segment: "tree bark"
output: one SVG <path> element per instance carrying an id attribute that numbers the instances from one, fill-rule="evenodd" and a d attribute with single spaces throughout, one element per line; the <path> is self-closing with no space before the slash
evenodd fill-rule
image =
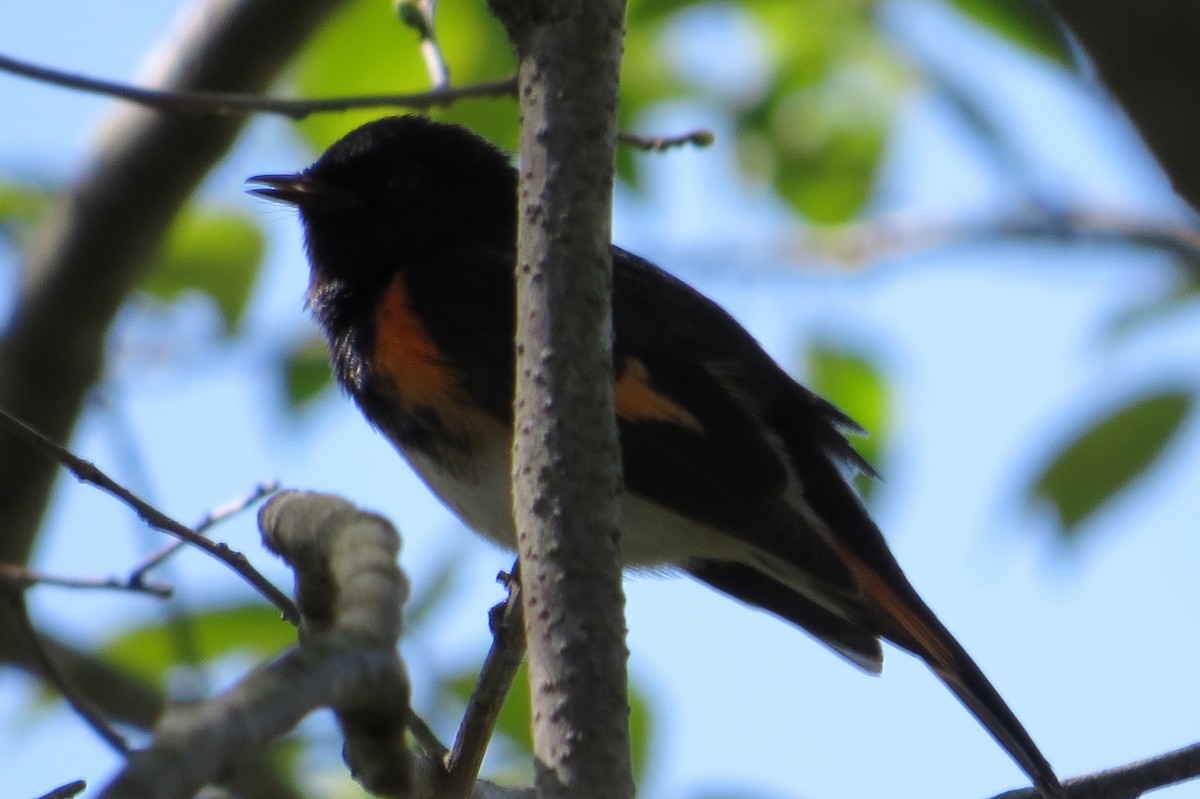
<path id="1" fill-rule="evenodd" d="M 522 120 L 520 153 L 516 431 L 514 458 L 514 496 L 529 655 L 538 797 L 630 797 L 633 793 L 629 754 L 625 630 L 619 556 L 620 474 L 612 389 L 611 316 L 611 197 L 616 129 L 615 119 L 624 16 L 623 0 L 489 0 L 516 47 Z"/>

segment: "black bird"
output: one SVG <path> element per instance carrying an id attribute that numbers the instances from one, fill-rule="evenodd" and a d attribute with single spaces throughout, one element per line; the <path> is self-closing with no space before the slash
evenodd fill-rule
<path id="1" fill-rule="evenodd" d="M 845 476 L 850 471 L 873 473 L 843 436 L 859 429 L 846 415 L 790 378 L 737 322 L 710 299 L 638 256 L 613 246 L 614 393 L 626 489 L 621 526 L 623 560 L 627 566 L 674 567 L 722 592 L 794 623 L 864 670 L 876 673 L 882 669 L 881 637 L 923 659 L 1048 797 L 1061 797 L 1061 787 L 1051 767 L 991 683 L 911 586 Z M 329 148 L 312 166 L 297 174 L 256 176 L 254 193 L 299 208 L 311 267 L 307 304 L 328 337 L 335 374 L 370 422 L 391 441 L 433 491 L 475 531 L 511 550 L 515 543 L 509 482 L 513 434 L 516 202 L 517 175 L 506 154 L 466 129 L 415 116 L 383 118 L 356 129 Z"/>

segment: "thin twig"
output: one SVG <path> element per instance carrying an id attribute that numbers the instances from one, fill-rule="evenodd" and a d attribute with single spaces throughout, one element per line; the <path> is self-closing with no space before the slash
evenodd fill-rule
<path id="1" fill-rule="evenodd" d="M 66 588 L 83 589 L 115 590 L 149 594 L 164 599 L 170 598 L 173 593 L 172 587 L 164 584 L 142 582 L 134 584 L 113 577 L 105 578 L 67 578 L 43 574 L 12 564 L 0 564 L 0 580 L 18 589 L 23 590 L 34 585 L 47 585 Z"/>
<path id="2" fill-rule="evenodd" d="M 305 99 L 276 98 L 238 93 L 199 91 L 174 91 L 154 90 L 67 72 L 0 55 L 0 70 L 59 86 L 117 98 L 162 111 L 201 113 L 235 116 L 251 113 L 276 114 L 299 120 L 315 113 L 338 112 L 367 108 L 396 107 L 423 109 L 449 105 L 462 99 L 514 95 L 516 90 L 516 76 L 456 88 L 444 87 L 425 92 Z"/>
<path id="3" fill-rule="evenodd" d="M 493 643 L 471 696 L 451 752 L 446 760 L 446 774 L 438 799 L 468 799 L 477 777 L 497 720 L 525 652 L 524 614 L 520 592 L 519 565 L 515 563 L 511 575 L 500 575 L 500 580 L 506 584 L 509 594 L 505 602 L 494 607 L 490 616 L 493 635 Z"/>
<path id="4" fill-rule="evenodd" d="M 434 89 L 444 89 L 450 87 L 449 70 L 436 36 L 434 19 L 436 12 L 437 0 L 399 0 L 396 5 L 397 11 L 402 22 L 417 32 L 420 38 L 420 50 Z"/>
<path id="5" fill-rule="evenodd" d="M 516 76 L 459 87 L 450 87 L 448 70 L 435 39 L 422 36 L 421 47 L 434 88 L 426 92 L 319 98 L 278 98 L 227 92 L 156 90 L 85 76 L 31 63 L 0 54 L 0 70 L 55 85 L 124 100 L 157 110 L 188 113 L 206 113 L 231 116 L 253 113 L 277 114 L 299 121 L 312 114 L 375 108 L 400 108 L 423 109 L 446 106 L 465 99 L 508 96 L 515 96 L 517 85 Z M 714 143 L 715 137 L 711 131 L 703 129 L 674 136 L 647 136 L 625 132 L 618 133 L 620 143 L 645 151 L 662 151 L 687 145 L 706 147 Z"/>
<path id="6" fill-rule="evenodd" d="M 441 741 L 436 734 L 420 716 L 410 709 L 407 724 L 407 729 L 428 758 L 440 764 L 444 764 L 450 751 Z"/>
<path id="7" fill-rule="evenodd" d="M 215 543 L 154 508 L 113 480 L 93 464 L 74 455 L 4 409 L 0 409 L 0 420 L 6 428 L 63 465 L 79 480 L 91 484 L 117 498 L 133 510 L 144 521 L 152 527 L 192 544 L 230 567 L 280 610 L 285 619 L 294 624 L 298 624 L 299 616 L 294 604 L 287 596 L 250 565 L 245 556 L 221 543 Z"/>
<path id="8" fill-rule="evenodd" d="M 198 521 L 194 528 L 198 532 L 205 532 L 211 528 L 244 511 L 256 503 L 278 491 L 280 486 L 278 480 L 270 480 L 258 484 L 245 496 L 229 501 L 210 510 Z"/>
<path id="9" fill-rule="evenodd" d="M 242 512 L 254 504 L 279 490 L 279 484 L 276 480 L 258 484 L 251 493 L 213 509 L 206 513 L 192 529 L 198 534 L 204 535 L 211 528 L 231 517 Z M 148 556 L 132 570 L 127 580 L 129 586 L 139 586 L 144 583 L 146 573 L 156 568 L 181 549 L 187 545 L 187 541 L 175 541 Z"/>
<path id="10" fill-rule="evenodd" d="M 432 79 L 434 90 L 443 91 L 450 90 L 449 71 L 440 47 L 434 38 L 426 38 L 421 41 L 420 50 L 427 69 Z"/>
<path id="11" fill-rule="evenodd" d="M 82 780 L 77 780 L 59 787 L 38 798 L 41 799 L 71 799 L 86 789 L 87 785 L 86 781 Z"/>
<path id="12" fill-rule="evenodd" d="M 38 667 L 45 679 L 58 688 L 73 710 L 87 722 L 100 737 L 121 756 L 128 756 L 131 750 L 127 742 L 90 703 L 83 695 L 74 688 L 47 653 L 29 615 L 24 590 L 15 590 L 10 592 L 10 602 L 22 634 L 27 638 Z"/>
<path id="13" fill-rule="evenodd" d="M 711 146 L 715 141 L 715 134 L 706 129 L 700 129 L 674 136 L 664 137 L 653 137 L 624 132 L 618 132 L 618 142 L 641 150 L 659 152 L 687 145 L 691 145 L 701 148 Z"/>

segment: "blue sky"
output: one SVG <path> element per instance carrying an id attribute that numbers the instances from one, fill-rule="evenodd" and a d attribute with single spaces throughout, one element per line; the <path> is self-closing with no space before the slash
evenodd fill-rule
<path id="1" fill-rule="evenodd" d="M 1077 548 L 1057 543 L 1047 519 L 1025 507 L 1022 489 L 1047 442 L 1064 439 L 1098 408 L 1151 381 L 1194 378 L 1199 326 L 1195 315 L 1113 347 L 1104 342 L 1105 325 L 1136 296 L 1149 295 L 1169 277 L 1157 256 L 1114 249 L 1020 245 L 961 247 L 891 256 L 866 270 L 795 270 L 779 207 L 735 182 L 728 136 L 711 150 L 663 156 L 648 197 L 618 196 L 616 240 L 686 277 L 727 307 L 793 372 L 811 337 L 842 339 L 878 355 L 894 391 L 896 441 L 885 463 L 877 517 L 913 582 L 999 688 L 1062 776 L 1105 768 L 1200 739 L 1194 665 L 1200 653 L 1194 566 L 1199 561 L 1197 428 L 1194 420 L 1159 467 L 1097 518 Z M 761 797 L 983 797 L 1024 783 L 1016 768 L 923 665 L 890 649 L 882 678 L 867 678 L 786 625 L 684 580 L 635 577 L 627 581 L 632 675 L 650 697 L 658 728 L 645 796 L 688 798 L 725 785 Z M 270 347 L 307 328 L 300 304 L 306 277 L 294 219 L 241 193 L 245 175 L 298 168 L 308 157 L 286 141 L 286 123 L 264 120 L 208 181 L 205 192 L 257 215 L 271 239 L 270 265 L 253 304 L 254 347 L 229 348 L 197 367 L 209 350 L 172 345 L 145 358 L 123 356 L 109 392 L 150 477 L 148 486 L 129 479 L 110 415 L 90 413 L 72 446 L 128 480 L 175 516 L 188 521 L 264 479 L 343 494 L 392 518 L 406 535 L 402 563 L 418 581 L 448 551 L 460 558 L 459 598 L 425 640 L 404 645 L 415 666 L 466 665 L 486 647 L 485 607 L 500 597 L 491 577 L 511 561 L 464 532 L 342 397 L 331 394 L 297 424 L 276 414 L 277 390 L 262 372 Z M 1130 134 L 1093 95 L 979 37 L 961 39 L 962 29 L 936 12 L 896 18 L 899 32 L 953 62 L 957 46 L 971 51 L 970 79 L 984 82 L 1046 190 L 1078 202 L 1169 218 L 1181 214 Z M 997 209 L 1007 186 L 935 99 L 914 95 L 891 151 L 879 209 L 932 218 Z M 170 15 L 171 4 L 144 0 L 82 5 L 61 0 L 0 9 L 0 52 L 94 74 L 126 78 Z M 102 745 L 65 710 L 30 710 L 27 679 L 0 674 L 0 763 L 9 796 L 30 797 L 77 777 L 101 783 L 116 765 Z M 0 75 L 0 104 L 10 111 L 0 131 L 0 173 L 67 175 L 79 163 L 104 102 Z M 114 501 L 64 479 L 37 565 L 58 574 L 119 575 L 152 540 Z M 85 644 L 157 612 L 151 601 L 38 590 L 34 610 L 48 628 Z M 171 574 L 184 598 L 249 597 L 248 589 L 199 555 L 190 555 Z M 284 586 L 291 581 L 258 546 L 250 515 L 222 528 L 221 537 L 247 552 Z M 667 131 L 715 123 L 701 106 L 666 110 L 646 124 Z M 143 321 L 121 328 L 113 341 L 138 348 L 150 340 Z M 167 323 L 204 330 L 203 307 L 169 315 Z M 753 275 L 710 268 L 724 259 L 753 266 Z M 9 304 L 12 266 L 0 260 L 0 290 Z M 1200 796 L 1194 785 L 1158 793 L 1163 797 Z M 237 677 L 232 663 L 215 680 Z"/>

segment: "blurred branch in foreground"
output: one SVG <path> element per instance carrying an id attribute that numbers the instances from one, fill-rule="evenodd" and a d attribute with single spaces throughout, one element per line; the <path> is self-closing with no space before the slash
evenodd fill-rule
<path id="1" fill-rule="evenodd" d="M 405 731 L 410 724 L 408 678 L 396 649 L 402 630 L 401 610 L 408 595 L 408 581 L 396 564 L 400 538 L 386 520 L 332 496 L 289 491 L 272 498 L 259 514 L 265 544 L 288 562 L 296 576 L 296 598 L 302 617 L 297 645 L 214 699 L 169 708 L 157 726 L 153 744 L 132 755 L 128 766 L 100 795 L 105 798 L 183 799 L 218 777 L 236 760 L 267 745 L 318 707 L 333 707 L 345 740 L 343 755 L 354 777 L 370 793 L 416 799 L 441 798 L 445 773 L 440 751 L 415 759 L 407 746 Z M 505 799 L 532 799 L 529 790 L 478 782 L 464 797 Z"/>
<path id="2" fill-rule="evenodd" d="M 972 217 L 961 218 L 911 214 L 893 214 L 831 229 L 801 234 L 788 249 L 793 253 L 815 254 L 858 265 L 912 251 L 944 247 L 982 245 L 1027 240 L 1080 245 L 1116 245 L 1154 249 L 1169 253 L 1200 277 L 1200 228 L 1182 221 L 1144 219 L 1118 211 L 1080 207 L 1049 211 L 1029 210 L 985 212 Z"/>

